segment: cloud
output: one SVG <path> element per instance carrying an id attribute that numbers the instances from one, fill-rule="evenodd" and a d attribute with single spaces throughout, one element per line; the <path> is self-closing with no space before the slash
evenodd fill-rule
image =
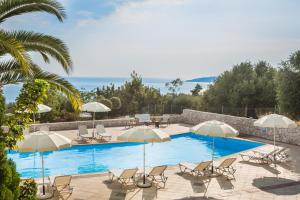
<path id="1" fill-rule="evenodd" d="M 63 2 L 67 7 L 69 17 L 65 24 L 60 25 L 56 22 L 48 21 L 49 26 L 36 27 L 48 33 L 61 36 L 67 43 L 71 52 L 74 63 L 74 76 L 128 76 L 133 69 L 137 70 L 142 76 L 172 78 L 178 77 L 185 78 L 192 78 L 196 76 L 219 74 L 233 65 L 246 60 L 256 61 L 262 59 L 267 60 L 276 65 L 293 51 L 298 49 L 300 45 L 300 25 L 298 8 L 300 4 L 290 0 L 282 2 L 270 0 L 261 1 L 257 0 L 248 1 L 230 0 L 139 0 L 64 0 Z M 49 69 L 55 72 L 61 73 L 62 69 L 55 67 L 57 63 L 53 63 Z M 28 23 L 33 26 L 41 22 Z"/>

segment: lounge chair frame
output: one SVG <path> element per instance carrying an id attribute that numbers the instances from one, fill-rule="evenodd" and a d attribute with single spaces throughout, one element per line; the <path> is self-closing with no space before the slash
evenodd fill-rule
<path id="1" fill-rule="evenodd" d="M 78 137 L 82 140 L 91 140 L 95 138 L 92 136 L 84 136 L 89 134 L 88 131 L 87 126 L 85 125 L 79 125 L 78 128 Z M 81 131 L 85 131 L 87 133 L 81 133 Z"/>
<path id="2" fill-rule="evenodd" d="M 53 182 L 52 186 L 53 192 L 53 196 L 55 191 L 56 192 L 57 192 L 60 197 L 62 197 L 61 193 L 64 192 L 66 192 L 70 194 L 71 195 L 73 191 L 73 187 L 70 186 L 70 183 L 72 179 L 72 176 L 70 175 L 65 175 L 63 176 L 56 176 Z M 57 181 L 60 179 L 68 179 L 66 184 L 62 185 L 57 184 Z"/>
<path id="3" fill-rule="evenodd" d="M 121 185 L 121 187 L 123 187 L 127 186 L 131 183 L 135 185 L 136 185 L 136 174 L 138 170 L 138 168 L 134 168 L 132 169 L 124 169 L 122 173 L 121 172 L 120 176 L 116 176 L 113 172 L 114 171 L 108 171 L 109 175 L 109 178 L 111 182 L 113 182 L 115 178 Z M 132 175 L 128 177 L 124 177 L 124 174 L 129 171 L 132 171 Z"/>
<path id="4" fill-rule="evenodd" d="M 192 169 L 188 167 L 181 163 L 179 163 L 179 166 L 181 173 L 188 173 L 194 176 L 202 176 L 209 175 L 211 173 L 212 161 L 204 161 L 199 163 Z"/>
<path id="5" fill-rule="evenodd" d="M 168 127 L 170 124 L 170 115 L 166 114 L 164 114 L 162 115 L 162 119 L 161 123 L 163 124 L 164 122 Z"/>
<path id="6" fill-rule="evenodd" d="M 285 147 L 282 148 L 275 153 L 275 160 L 272 162 L 285 162 L 289 156 L 287 152 L 288 149 Z"/>
<path id="7" fill-rule="evenodd" d="M 218 167 L 214 167 L 214 171 L 219 175 L 221 175 L 225 176 L 228 180 L 235 179 L 234 173 L 235 175 L 236 170 L 237 169 L 233 168 L 232 164 L 236 161 L 236 158 L 228 158 L 224 160 Z"/>
<path id="8" fill-rule="evenodd" d="M 166 177 L 164 173 L 167 168 L 167 166 L 165 165 L 161 165 L 163 166 L 159 166 L 153 167 L 149 174 L 146 175 L 147 178 L 152 182 L 156 184 L 158 189 L 165 188 L 165 187 L 168 177 Z M 162 187 L 161 185 L 162 182 Z"/>
<path id="9" fill-rule="evenodd" d="M 276 150 L 274 150 L 268 153 L 262 153 L 258 151 L 253 151 L 253 153 L 252 155 L 248 154 L 240 154 L 240 155 L 242 159 L 242 160 L 247 161 L 256 161 L 261 164 L 272 164 L 274 160 L 274 156 L 278 150 L 277 148 Z"/>
<path id="10" fill-rule="evenodd" d="M 105 140 L 105 138 L 108 138 L 108 140 L 111 140 L 112 136 L 110 135 L 104 135 L 107 134 L 105 128 L 102 124 L 98 124 L 96 127 L 96 135 L 99 136 L 99 137 L 101 140 Z"/>

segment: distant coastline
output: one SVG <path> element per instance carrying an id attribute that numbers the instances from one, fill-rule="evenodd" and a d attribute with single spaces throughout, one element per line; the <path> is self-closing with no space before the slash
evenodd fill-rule
<path id="1" fill-rule="evenodd" d="M 207 82 L 211 83 L 214 82 L 217 78 L 217 76 L 210 76 L 206 77 L 201 77 L 188 80 L 185 81 L 188 82 L 204 82 L 202 83 Z"/>
<path id="2" fill-rule="evenodd" d="M 107 85 L 113 84 L 117 87 L 123 85 L 126 81 L 130 79 L 130 77 L 64 77 L 79 90 L 90 91 L 98 87 L 109 86 Z M 168 90 L 164 83 L 171 81 L 170 79 L 154 78 L 143 78 L 143 84 L 150 87 L 153 87 L 160 90 L 161 93 L 164 94 L 168 93 Z M 202 77 L 200 82 L 194 81 L 184 81 L 183 85 L 180 87 L 179 92 L 187 94 L 195 87 L 197 83 L 200 83 L 203 88 L 207 88 L 208 85 L 212 83 L 214 79 L 206 79 L 209 77 Z M 21 85 L 6 85 L 4 88 L 4 93 L 6 98 L 6 102 L 14 102 L 21 88 Z"/>

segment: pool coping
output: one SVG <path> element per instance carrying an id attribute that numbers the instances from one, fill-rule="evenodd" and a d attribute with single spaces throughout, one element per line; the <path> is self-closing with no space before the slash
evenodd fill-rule
<path id="1" fill-rule="evenodd" d="M 96 143 L 91 143 L 81 144 L 77 143 L 71 145 L 73 146 L 79 146 L 92 145 L 107 144 L 113 144 L 126 143 L 126 141 L 106 141 L 108 142 Z M 242 140 L 251 142 L 260 143 L 264 145 L 266 143 L 254 141 L 249 139 L 243 138 L 242 138 L 238 136 L 239 137 L 226 137 L 224 138 L 229 138 L 238 140 Z M 170 136 L 181 135 L 183 134 L 192 133 L 191 131 L 187 132 L 179 132 L 172 134 L 170 134 Z M 197 134 L 200 135 L 202 134 Z M 208 136 L 211 137 L 213 136 Z"/>

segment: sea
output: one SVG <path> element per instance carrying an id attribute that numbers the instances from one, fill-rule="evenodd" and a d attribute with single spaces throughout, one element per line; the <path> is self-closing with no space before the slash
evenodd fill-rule
<path id="1" fill-rule="evenodd" d="M 69 77 L 65 77 L 65 79 L 69 81 L 71 83 L 79 90 L 86 91 L 90 91 L 97 88 L 98 87 L 103 88 L 101 87 L 109 85 L 113 84 L 117 87 L 123 85 L 125 82 L 130 80 L 130 78 L 122 77 Z M 154 87 L 154 88 L 159 89 L 162 94 L 166 94 L 168 92 L 168 88 L 165 85 L 166 83 L 171 81 L 171 79 L 153 78 L 143 78 L 143 84 L 147 86 Z M 23 85 L 8 85 L 4 86 L 4 94 L 6 99 L 6 103 L 14 102 L 16 97 L 17 97 L 22 86 Z M 190 82 L 184 81 L 182 87 L 181 85 L 178 92 L 188 94 L 192 93 L 189 91 L 194 88 L 197 83 L 199 83 L 204 89 L 208 87 L 208 85 L 212 84 L 212 82 Z"/>

